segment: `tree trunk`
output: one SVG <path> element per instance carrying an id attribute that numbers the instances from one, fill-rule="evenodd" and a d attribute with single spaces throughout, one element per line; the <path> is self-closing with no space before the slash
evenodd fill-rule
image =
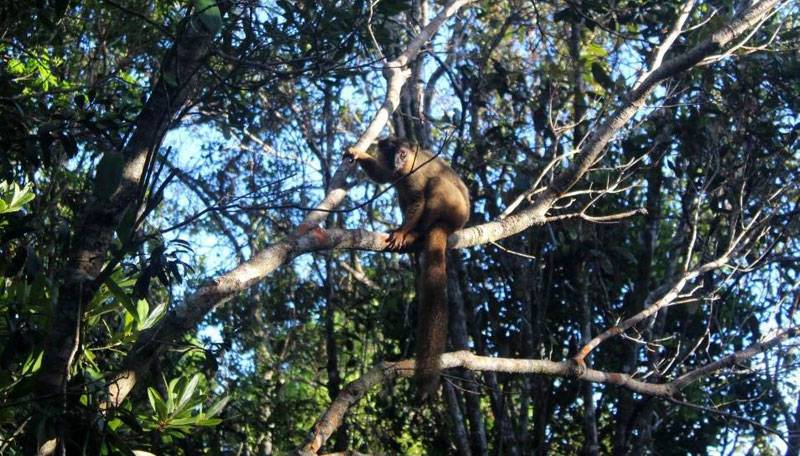
<path id="1" fill-rule="evenodd" d="M 448 256 L 448 294 L 450 302 L 450 328 L 449 332 L 452 348 L 456 350 L 464 350 L 469 349 L 469 340 L 465 307 L 468 303 L 462 290 L 463 265 L 458 252 L 451 252 Z M 488 455 L 488 446 L 484 421 L 480 408 L 481 390 L 478 385 L 475 375 L 469 370 L 460 370 L 458 375 L 463 379 L 462 385 L 467 392 L 465 396 L 466 411 L 470 426 L 470 437 L 473 454 L 484 456 Z"/>
<path id="2" fill-rule="evenodd" d="M 69 255 L 68 266 L 61 276 L 65 278 L 59 289 L 58 297 L 45 342 L 42 366 L 38 379 L 37 389 L 42 411 L 54 417 L 54 425 L 42 428 L 54 430 L 38 436 L 38 453 L 44 455 L 66 452 L 64 435 L 64 416 L 68 409 L 67 384 L 70 369 L 80 349 L 81 324 L 85 305 L 102 284 L 101 273 L 105 264 L 114 233 L 126 208 L 138 209 L 143 193 L 142 181 L 169 127 L 186 102 L 195 96 L 198 88 L 197 77 L 214 35 L 190 18 L 185 18 L 175 42 L 164 58 L 161 75 L 155 83 L 148 99 L 134 124 L 130 138 L 122 151 L 123 164 L 121 181 L 112 195 L 94 195 L 79 212 L 75 220 L 77 235 Z M 95 187 L 100 177 L 95 176 Z"/>

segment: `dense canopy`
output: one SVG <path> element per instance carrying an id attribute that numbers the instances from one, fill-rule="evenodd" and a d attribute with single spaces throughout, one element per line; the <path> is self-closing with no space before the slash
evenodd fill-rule
<path id="1" fill-rule="evenodd" d="M 800 138 L 800 7 L 793 1 L 593 1 L 372 0 L 355 2 L 230 0 L 37 0 L 0 3 L 0 454 L 268 455 L 273 454 L 800 454 L 800 243 Z M 351 147 L 363 151 L 387 135 L 408 139 L 448 162 L 467 184 L 473 209 L 466 227 L 450 236 L 447 260 L 448 342 L 442 386 L 432 402 L 415 403 L 412 376 L 418 309 L 416 274 L 423 255 L 413 246 L 405 252 L 386 251 L 387 234 L 402 221 L 392 184 L 376 185 L 342 155 Z"/>

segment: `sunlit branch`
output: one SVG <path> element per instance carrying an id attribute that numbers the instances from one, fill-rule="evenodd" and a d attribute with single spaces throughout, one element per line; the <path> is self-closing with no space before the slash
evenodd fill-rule
<path id="1" fill-rule="evenodd" d="M 750 240 L 760 236 L 760 232 L 751 232 L 763 219 L 757 214 L 747 225 L 745 230 L 733 238 L 725 252 L 715 260 L 707 262 L 689 271 L 685 271 L 671 284 L 662 286 L 651 292 L 645 301 L 645 307 L 642 311 L 618 324 L 607 329 L 595 337 L 583 346 L 572 359 L 581 364 L 588 354 L 603 342 L 630 329 L 658 313 L 662 309 L 675 303 L 676 299 L 687 296 L 680 294 L 688 284 L 703 274 L 719 269 L 729 264 L 734 254 L 738 253 L 750 244 Z"/>
<path id="2" fill-rule="evenodd" d="M 487 357 L 473 354 L 468 351 L 446 353 L 440 358 L 444 369 L 461 367 L 474 371 L 488 371 L 521 374 L 529 374 L 576 379 L 596 383 L 618 386 L 644 395 L 680 401 L 680 392 L 690 385 L 715 372 L 749 360 L 755 356 L 779 345 L 788 339 L 800 336 L 800 325 L 780 331 L 772 337 L 687 373 L 670 382 L 660 383 L 648 383 L 625 373 L 609 372 L 582 367 L 572 361 L 560 361 Z M 305 455 L 316 455 L 328 439 L 342 423 L 347 412 L 373 388 L 381 384 L 393 381 L 398 377 L 413 377 L 414 363 L 413 359 L 396 362 L 384 362 L 374 367 L 352 382 L 345 386 L 314 425 L 305 442 L 298 452 Z"/>
<path id="3" fill-rule="evenodd" d="M 661 65 L 665 56 L 681 33 L 690 13 L 694 6 L 696 0 L 687 0 L 681 8 L 680 13 L 673 26 L 671 31 L 663 40 L 656 50 L 654 57 L 649 70 L 645 72 L 639 77 L 634 85 L 634 88 L 639 86 L 653 71 Z"/>

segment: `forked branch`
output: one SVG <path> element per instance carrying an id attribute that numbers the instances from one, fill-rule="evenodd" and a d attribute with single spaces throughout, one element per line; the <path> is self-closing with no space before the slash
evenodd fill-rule
<path id="1" fill-rule="evenodd" d="M 583 368 L 571 361 L 558 361 L 486 357 L 475 355 L 467 351 L 461 351 L 443 354 L 441 359 L 443 368 L 453 368 L 460 367 L 476 371 L 487 371 L 523 374 L 532 374 L 575 379 L 591 382 L 618 386 L 645 395 L 667 399 L 680 400 L 680 392 L 692 384 L 720 370 L 747 362 L 757 355 L 775 347 L 789 339 L 800 336 L 800 326 L 797 326 L 778 331 L 772 336 L 751 346 L 684 374 L 671 382 L 661 383 L 648 383 L 627 374 Z M 373 388 L 380 384 L 390 382 L 398 377 L 409 377 L 413 375 L 414 360 L 404 360 L 397 362 L 384 362 L 374 367 L 359 378 L 345 386 L 317 421 L 298 452 L 304 455 L 316 455 L 328 439 L 342 423 L 347 412 Z"/>

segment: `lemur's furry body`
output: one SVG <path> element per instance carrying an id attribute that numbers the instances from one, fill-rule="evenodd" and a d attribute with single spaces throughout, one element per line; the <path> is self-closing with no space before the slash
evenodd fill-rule
<path id="1" fill-rule="evenodd" d="M 390 249 L 401 249 L 407 246 L 410 240 L 421 237 L 424 256 L 418 279 L 419 306 L 418 317 L 415 378 L 418 385 L 420 396 L 423 400 L 434 395 L 438 386 L 441 368 L 440 356 L 444 351 L 447 338 L 448 307 L 446 293 L 446 249 L 448 236 L 465 225 L 469 217 L 470 203 L 467 188 L 449 165 L 426 150 L 406 141 L 395 138 L 379 140 L 376 157 L 351 149 L 346 154 L 357 162 L 372 180 L 380 183 L 395 182 L 399 203 L 404 219 L 402 225 L 391 233 L 388 242 Z"/>

